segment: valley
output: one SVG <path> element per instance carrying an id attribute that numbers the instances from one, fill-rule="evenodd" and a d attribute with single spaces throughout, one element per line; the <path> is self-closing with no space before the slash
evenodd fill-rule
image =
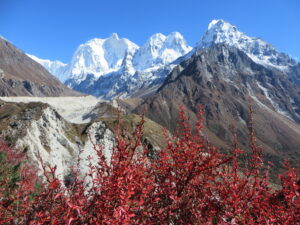
<path id="1" fill-rule="evenodd" d="M 0 225 L 150 225 L 247 225 L 270 224 L 300 225 L 300 81 L 299 10 L 300 4 L 296 1 L 192 1 L 118 1 L 56 1 L 6 1 L 1 5 L 0 22 Z"/>
<path id="2" fill-rule="evenodd" d="M 43 149 L 48 162 L 54 165 L 56 155 L 66 152 L 69 163 L 77 157 L 79 150 L 91 147 L 87 138 L 91 134 L 107 138 L 102 140 L 107 153 L 112 150 L 115 128 L 110 127 L 116 118 L 117 101 L 129 123 L 137 124 L 138 115 L 144 113 L 150 122 L 152 129 L 160 133 L 158 126 L 166 127 L 171 133 L 176 131 L 179 109 L 182 105 L 189 113 L 191 123 L 195 123 L 198 104 L 204 105 L 204 136 L 224 152 L 229 152 L 233 141 L 231 127 L 236 126 L 238 142 L 241 147 L 249 151 L 248 131 L 247 124 L 249 120 L 248 108 L 251 103 L 254 109 L 253 117 L 258 144 L 263 147 L 264 158 L 275 164 L 273 175 L 282 168 L 281 163 L 287 157 L 296 167 L 300 156 L 300 86 L 298 81 L 300 76 L 299 64 L 287 55 L 278 51 L 271 45 L 261 39 L 247 36 L 225 20 L 213 20 L 194 48 L 188 46 L 180 33 L 174 32 L 166 36 L 159 33 L 152 35 L 141 47 L 125 38 L 121 38 L 115 33 L 105 39 L 95 38 L 79 46 L 75 52 L 70 63 L 66 64 L 58 61 L 42 60 L 35 56 L 23 53 L 5 40 L 1 41 L 2 49 L 0 56 L 7 61 L 0 63 L 2 74 L 1 82 L 7 82 L 7 78 L 16 79 L 7 85 L 1 89 L 3 95 L 0 100 L 4 102 L 2 107 L 14 108 L 14 112 L 18 114 L 3 118 L 1 123 L 23 124 L 23 121 L 12 121 L 27 110 L 34 110 L 35 116 L 25 123 L 20 137 L 11 125 L 6 125 L 9 129 L 2 129 L 2 135 L 11 132 L 11 137 L 3 137 L 13 140 L 13 144 L 35 146 L 30 150 L 37 154 L 39 148 Z M 152 145 L 158 149 L 164 145 L 163 137 L 156 136 L 149 131 L 145 130 Z M 22 63 L 16 64 L 12 52 L 16 52 Z M 24 87 L 20 88 L 15 82 L 21 82 Z M 61 172 L 65 166 L 60 162 Z M 57 79 L 63 82 L 66 86 L 60 83 Z M 64 157 L 60 155 L 61 162 Z"/>

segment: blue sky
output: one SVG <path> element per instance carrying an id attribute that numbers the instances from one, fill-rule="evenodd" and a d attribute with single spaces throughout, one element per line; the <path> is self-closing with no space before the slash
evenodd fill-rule
<path id="1" fill-rule="evenodd" d="M 300 57 L 300 1 L 294 0 L 180 0 L 91 0 L 0 0 L 0 34 L 27 53 L 33 54 L 41 58 L 56 59 L 66 62 L 70 61 L 71 57 L 78 45 L 94 37 L 105 38 L 114 32 L 118 33 L 120 37 L 125 37 L 139 45 L 143 44 L 152 34 L 160 32 L 166 34 L 175 31 L 181 32 L 191 46 L 198 41 L 212 19 L 223 19 L 237 26 L 239 30 L 251 36 L 260 37 L 272 44 L 281 51 L 285 52 L 295 57 Z"/>

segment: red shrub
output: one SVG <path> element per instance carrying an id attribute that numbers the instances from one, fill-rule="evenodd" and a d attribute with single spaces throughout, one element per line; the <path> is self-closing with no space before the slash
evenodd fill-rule
<path id="1" fill-rule="evenodd" d="M 287 172 L 280 176 L 282 183 L 282 190 L 274 191 L 269 187 L 268 174 L 268 169 L 264 167 L 261 158 L 261 150 L 256 146 L 253 129 L 250 122 L 250 139 L 252 154 L 246 167 L 239 167 L 238 156 L 244 152 L 235 145 L 232 156 L 223 155 L 213 146 L 209 144 L 201 134 L 202 124 L 202 109 L 198 115 L 199 119 L 195 126 L 196 134 L 192 132 L 183 109 L 180 114 L 181 128 L 174 136 L 168 136 L 165 131 L 166 143 L 166 148 L 159 151 L 156 157 L 147 157 L 149 150 L 142 143 L 144 119 L 139 123 L 132 135 L 122 134 L 120 127 L 110 163 L 104 156 L 101 146 L 94 146 L 98 159 L 98 166 L 90 165 L 90 170 L 85 181 L 79 177 L 79 168 L 73 168 L 73 180 L 65 187 L 55 176 L 55 168 L 44 168 L 45 183 L 37 193 L 32 194 L 33 175 L 29 166 L 23 165 L 21 171 L 20 181 L 16 182 L 16 187 L 10 188 L 9 173 L 4 173 L 0 178 L 0 224 L 117 224 L 287 224 L 299 224 L 300 212 L 298 177 L 296 171 L 287 165 Z M 8 168 L 21 161 L 10 161 L 19 154 L 2 144 L 1 149 L 7 156 L 4 166 Z"/>
<path id="2" fill-rule="evenodd" d="M 35 171 L 33 166 L 26 163 L 21 164 L 24 159 L 24 153 L 19 153 L 16 149 L 8 147 L 5 143 L 0 141 L 0 224 L 25 224 L 27 211 L 31 204 L 32 200 L 32 194 L 34 190 L 34 185 L 36 180 Z"/>

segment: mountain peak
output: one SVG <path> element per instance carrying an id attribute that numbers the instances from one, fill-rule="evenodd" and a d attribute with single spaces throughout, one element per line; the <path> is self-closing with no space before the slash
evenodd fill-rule
<path id="1" fill-rule="evenodd" d="M 169 38 L 180 39 L 184 39 L 183 35 L 181 33 L 177 32 L 173 32 L 169 34 L 168 37 Z"/>
<path id="2" fill-rule="evenodd" d="M 158 44 L 158 46 L 162 45 L 164 41 L 165 41 L 167 37 L 161 33 L 155 33 L 157 34 L 153 34 L 147 41 L 144 46 L 149 46 L 147 45 L 153 46 L 157 46 Z"/>
<path id="3" fill-rule="evenodd" d="M 223 21 L 224 20 L 215 20 L 215 19 L 211 21 L 208 26 L 208 29 L 211 29 L 214 25 L 215 27 L 215 23 L 216 24 Z"/>
<path id="4" fill-rule="evenodd" d="M 164 47 L 167 49 L 173 49 L 180 53 L 180 55 L 184 55 L 189 52 L 192 48 L 191 47 L 187 45 L 186 41 L 181 33 L 177 32 L 173 32 L 168 35 L 164 44 Z M 169 53 L 171 57 L 172 59 L 173 61 L 174 59 L 171 55 L 173 54 L 175 54 L 168 51 L 168 55 Z M 178 54 L 177 57 L 179 57 Z"/>
<path id="5" fill-rule="evenodd" d="M 170 33 L 166 38 L 166 41 L 165 42 L 169 44 L 167 45 L 186 45 L 186 42 L 182 34 L 178 32 L 174 32 Z"/>
<path id="6" fill-rule="evenodd" d="M 110 39 L 117 39 L 118 41 L 119 38 L 117 33 L 112 33 L 110 37 Z"/>
<path id="7" fill-rule="evenodd" d="M 134 43 L 124 38 L 119 39 L 118 35 L 114 32 L 109 38 L 103 39 L 94 38 L 84 44 L 80 45 L 75 52 L 69 65 L 65 73 L 72 77 L 70 78 L 74 80 L 75 78 L 76 82 L 80 82 L 86 78 L 87 74 L 92 74 L 96 77 L 99 77 L 103 75 L 120 69 L 123 60 L 127 51 L 133 54 L 139 47 Z"/>
<path id="8" fill-rule="evenodd" d="M 221 19 L 215 19 L 211 21 L 208 26 L 208 30 L 210 30 L 216 28 L 222 29 L 230 27 L 234 27 L 234 26 L 227 22 Z"/>
<path id="9" fill-rule="evenodd" d="M 178 32 L 173 32 L 167 36 L 161 33 L 157 33 L 151 36 L 145 44 L 140 48 L 136 54 L 133 59 L 133 63 L 138 70 L 143 70 L 149 68 L 153 66 L 162 65 L 166 65 L 171 62 L 190 51 L 191 49 L 186 43 L 186 42 L 182 35 Z"/>
<path id="10" fill-rule="evenodd" d="M 79 46 L 79 47 L 83 47 L 97 45 L 101 45 L 105 40 L 106 39 L 94 38 L 92 39 L 91 39 L 80 45 Z"/>
<path id="11" fill-rule="evenodd" d="M 261 64 L 278 67 L 285 67 L 289 65 L 295 64 L 291 58 L 284 54 L 277 51 L 272 45 L 267 43 L 260 38 L 250 37 L 245 34 L 241 32 L 233 25 L 221 19 L 213 20 L 209 23 L 208 28 L 201 39 L 197 44 L 196 49 L 207 48 L 214 44 L 223 43 L 233 47 L 236 47 L 244 52 L 256 62 Z"/>
<path id="12" fill-rule="evenodd" d="M 237 30 L 237 28 L 229 23 L 221 19 L 218 20 L 213 20 L 209 23 L 208 28 L 204 35 L 198 44 L 198 47 L 203 48 L 204 48 L 208 47 L 214 43 L 226 43 L 234 46 L 234 42 L 239 40 L 244 34 Z"/>

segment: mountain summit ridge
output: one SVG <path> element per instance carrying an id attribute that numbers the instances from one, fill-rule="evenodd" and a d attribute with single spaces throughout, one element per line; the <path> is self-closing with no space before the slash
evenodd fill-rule
<path id="1" fill-rule="evenodd" d="M 106 99 L 111 99 L 117 96 L 127 97 L 135 95 L 135 93 L 152 93 L 158 89 L 153 86 L 158 87 L 177 64 L 190 57 L 197 51 L 202 49 L 209 48 L 213 45 L 222 43 L 238 49 L 244 52 L 255 62 L 267 67 L 272 67 L 284 72 L 300 87 L 300 79 L 296 74 L 300 73 L 300 65 L 293 59 L 284 53 L 279 52 L 274 46 L 266 42 L 260 38 L 251 37 L 238 30 L 237 27 L 221 19 L 217 19 L 211 21 L 203 35 L 197 43 L 194 48 L 188 46 L 183 36 L 178 32 L 173 32 L 168 35 L 160 33 L 153 34 L 141 47 L 124 38 L 120 38 L 116 33 L 105 39 L 101 39 L 95 38 L 79 46 L 75 52 L 71 61 L 63 70 L 58 70 L 62 74 L 54 74 L 68 86 L 76 90 L 97 96 Z M 47 65 L 43 64 L 50 71 L 52 70 Z"/>
<path id="2" fill-rule="evenodd" d="M 61 69 L 53 70 L 46 61 L 30 55 L 34 59 L 41 64 L 67 85 L 72 88 L 90 94 L 96 95 L 97 97 L 110 98 L 120 94 L 128 95 L 132 93 L 143 86 L 147 86 L 153 81 L 163 79 L 173 69 L 168 65 L 178 58 L 188 53 L 192 48 L 187 45 L 186 41 L 179 32 L 173 32 L 168 35 L 157 33 L 153 35 L 140 47 L 126 38 L 119 38 L 118 34 L 114 33 L 109 37 L 105 39 L 94 38 L 79 46 L 73 55 L 71 62 Z M 123 81 L 116 84 L 117 81 L 111 81 L 117 77 Z M 99 89 L 107 91 L 99 91 Z"/>
<path id="3" fill-rule="evenodd" d="M 196 49 L 200 49 L 209 47 L 213 44 L 222 43 L 235 47 L 241 50 L 247 54 L 251 58 L 258 63 L 283 69 L 288 66 L 293 66 L 297 64 L 296 61 L 287 55 L 278 51 L 274 46 L 266 42 L 262 38 L 251 37 L 238 30 L 237 27 L 221 19 L 213 20 L 210 22 L 206 31 L 196 46 Z"/>

